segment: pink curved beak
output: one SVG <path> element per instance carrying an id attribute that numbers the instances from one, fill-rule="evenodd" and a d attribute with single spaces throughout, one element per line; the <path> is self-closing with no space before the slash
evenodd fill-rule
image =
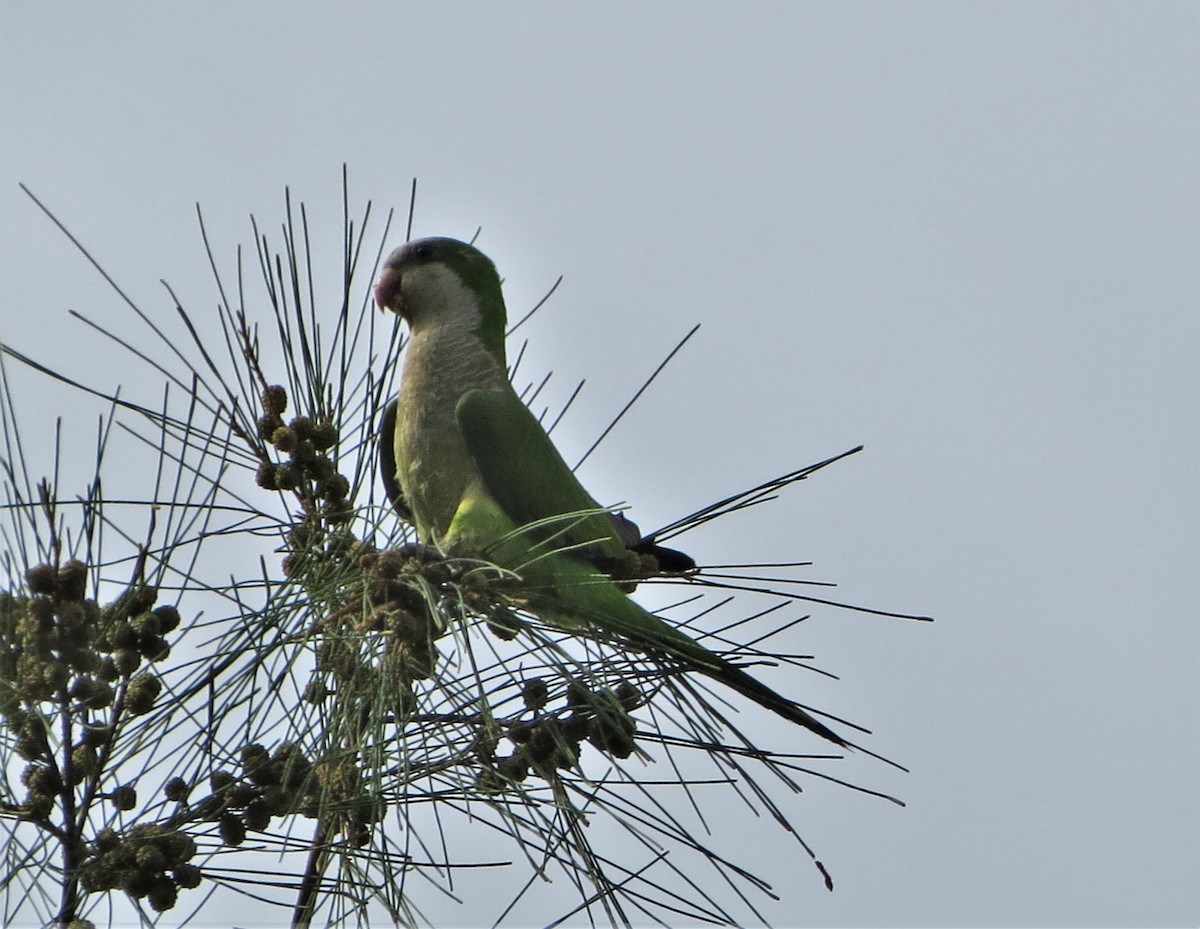
<path id="1" fill-rule="evenodd" d="M 374 293 L 375 301 L 380 310 L 392 309 L 394 301 L 398 294 L 401 280 L 401 275 L 396 269 L 385 267 L 381 273 L 374 287 Z"/>

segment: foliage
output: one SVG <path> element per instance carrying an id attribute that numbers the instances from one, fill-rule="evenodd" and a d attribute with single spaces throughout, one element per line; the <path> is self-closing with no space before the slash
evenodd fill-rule
<path id="1" fill-rule="evenodd" d="M 146 924 L 214 904 L 213 895 L 231 890 L 291 908 L 293 924 L 385 921 L 422 925 L 421 893 L 453 893 L 458 869 L 485 866 L 507 869 L 494 920 L 548 920 L 535 888 L 557 877 L 575 889 L 577 905 L 558 918 L 625 923 L 671 920 L 729 924 L 760 917 L 752 895 L 775 893 L 709 837 L 702 808 L 721 790 L 787 829 L 831 882 L 784 810 L 805 776 L 839 781 L 816 766 L 823 756 L 781 754 L 758 747 L 741 732 L 705 683 L 588 629 L 568 636 L 527 611 L 516 579 L 492 565 L 444 559 L 420 547 L 377 496 L 374 434 L 402 345 L 398 326 L 371 313 L 366 285 L 392 229 L 390 213 L 372 247 L 365 238 L 372 207 L 352 222 L 344 188 L 342 255 L 334 297 L 320 296 L 306 209 L 287 202 L 279 252 L 252 219 L 260 288 L 256 297 L 239 248 L 231 287 L 204 235 L 220 303 L 215 321 L 187 313 L 168 286 L 177 317 L 174 333 L 136 305 L 93 260 L 154 343 L 145 350 L 131 333 L 87 323 L 167 381 L 161 404 L 128 401 L 116 387 L 94 386 L 4 346 L 5 593 L 0 594 L 0 691 L 5 917 L 80 926 L 120 910 L 120 890 Z M 31 481 L 11 385 L 13 359 L 105 404 L 92 477 L 82 495 L 69 499 L 52 480 Z M 775 596 L 776 606 L 748 617 L 763 625 L 785 604 L 813 598 L 742 567 L 727 575 L 711 567 L 686 580 L 690 594 L 728 587 Z M 661 538 L 768 499 L 828 461 L 723 499 L 661 531 Z M 519 864 L 478 860 L 468 827 L 506 840 Z M 803 663 L 765 648 L 783 622 L 735 653 L 743 660 Z M 696 608 L 690 595 L 680 606 L 706 621 L 740 607 L 728 598 Z M 122 497 L 109 489 L 114 471 L 151 490 Z M 692 628 L 726 646 L 726 630 Z M 650 780 L 651 761 L 674 773 Z"/>

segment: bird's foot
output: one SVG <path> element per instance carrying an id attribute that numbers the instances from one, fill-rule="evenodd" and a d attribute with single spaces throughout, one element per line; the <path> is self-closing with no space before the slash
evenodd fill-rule
<path id="1" fill-rule="evenodd" d="M 422 564 L 442 562 L 446 560 L 444 555 L 433 545 L 416 542 L 409 542 L 398 546 L 395 550 L 399 556 Z"/>

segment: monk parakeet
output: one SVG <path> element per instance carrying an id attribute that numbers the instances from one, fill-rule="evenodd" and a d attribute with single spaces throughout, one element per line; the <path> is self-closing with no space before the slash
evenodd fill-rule
<path id="1" fill-rule="evenodd" d="M 844 740 L 804 710 L 638 604 L 622 590 L 622 582 L 655 573 L 675 573 L 695 567 L 690 557 L 639 538 L 634 524 L 605 510 L 588 494 L 509 382 L 505 350 L 506 313 L 499 276 L 492 262 L 474 246 L 449 238 L 424 238 L 407 243 L 388 256 L 374 290 L 378 306 L 398 312 L 411 328 L 398 398 L 383 416 L 380 457 L 388 494 L 399 513 L 414 524 L 420 540 L 451 556 L 483 558 L 520 576 L 519 594 L 542 620 L 568 629 L 588 623 L 647 653 L 660 654 L 723 683 L 757 703 L 841 746 Z"/>

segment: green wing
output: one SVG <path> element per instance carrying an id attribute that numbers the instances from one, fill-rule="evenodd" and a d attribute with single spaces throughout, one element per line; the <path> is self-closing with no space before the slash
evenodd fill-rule
<path id="1" fill-rule="evenodd" d="M 579 483 L 532 413 L 511 390 L 477 389 L 466 392 L 456 406 L 456 420 L 488 494 L 510 523 L 520 527 L 542 520 L 554 520 L 541 534 L 554 537 L 553 547 L 581 544 L 583 557 L 551 557 L 541 563 L 554 574 L 543 591 L 531 590 L 538 603 L 558 616 L 587 621 L 619 635 L 643 650 L 667 655 L 727 685 L 765 707 L 839 745 L 846 745 L 842 738 L 798 706 L 656 616 L 645 611 L 612 583 L 596 583 L 592 566 L 608 573 L 603 564 L 630 557 L 621 533 L 636 535 L 636 527 L 621 529 Z"/>
<path id="2" fill-rule="evenodd" d="M 610 571 L 629 556 L 611 516 L 588 494 L 567 465 L 536 418 L 512 390 L 478 389 L 466 392 L 455 407 L 459 428 L 489 495 L 517 527 L 545 520 L 552 521 L 534 532 L 537 537 L 554 539 L 554 547 L 585 545 L 585 557 L 603 571 Z"/>

